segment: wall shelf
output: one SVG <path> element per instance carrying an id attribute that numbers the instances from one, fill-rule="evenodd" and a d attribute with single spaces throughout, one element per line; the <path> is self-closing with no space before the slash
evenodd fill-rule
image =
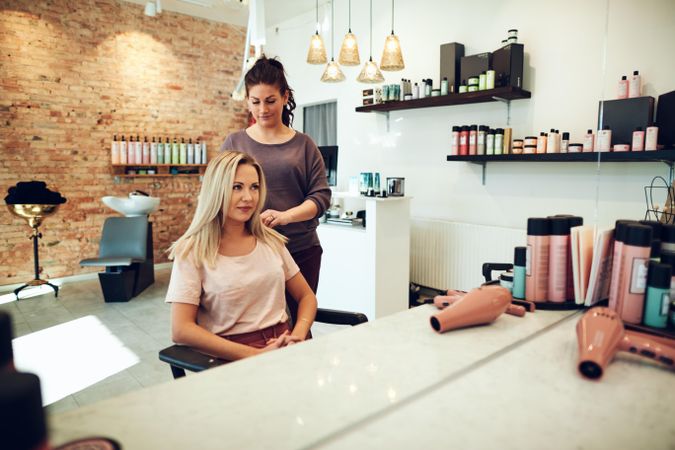
<path id="1" fill-rule="evenodd" d="M 526 99 L 531 97 L 531 93 L 520 88 L 509 86 L 474 92 L 433 97 L 404 101 L 396 101 L 357 107 L 355 108 L 356 112 L 387 112 L 391 111 L 434 107 L 458 105 L 491 102 L 497 101 L 510 102 L 511 100 Z"/>
<path id="2" fill-rule="evenodd" d="M 487 162 L 597 162 L 600 155 L 600 161 L 604 163 L 613 162 L 662 162 L 666 164 L 670 167 L 671 174 L 670 179 L 672 180 L 673 167 L 675 164 L 675 147 L 654 151 L 626 152 L 613 152 L 563 153 L 527 154 L 485 155 L 447 155 L 447 161 L 452 162 L 458 161 L 471 163 L 481 165 L 483 169 L 482 181 L 485 185 L 485 173 Z"/>
<path id="3" fill-rule="evenodd" d="M 202 177 L 208 164 L 111 164 L 112 174 L 116 179 L 123 178 L 144 178 L 167 177 Z M 154 174 L 142 173 L 137 173 L 140 170 L 155 170 Z M 131 170 L 135 170 L 136 173 L 127 173 Z M 179 173 L 172 173 L 175 169 Z M 190 173 L 183 173 L 187 171 Z"/>

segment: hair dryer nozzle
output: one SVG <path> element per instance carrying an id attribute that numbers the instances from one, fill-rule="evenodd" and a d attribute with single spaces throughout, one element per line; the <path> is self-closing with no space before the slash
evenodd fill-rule
<path id="1" fill-rule="evenodd" d="M 430 323 L 433 329 L 439 333 L 467 326 L 487 324 L 493 321 L 500 315 L 506 311 L 512 299 L 510 292 L 504 287 L 494 286 L 482 286 L 471 291 L 440 312 L 434 315 L 430 319 Z"/>

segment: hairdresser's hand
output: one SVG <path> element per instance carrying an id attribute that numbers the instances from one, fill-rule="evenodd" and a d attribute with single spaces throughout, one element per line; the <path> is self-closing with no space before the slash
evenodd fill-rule
<path id="1" fill-rule="evenodd" d="M 292 222 L 290 213 L 287 211 L 280 211 L 269 209 L 261 213 L 261 217 L 263 224 L 271 228 L 278 226 L 282 226 Z"/>

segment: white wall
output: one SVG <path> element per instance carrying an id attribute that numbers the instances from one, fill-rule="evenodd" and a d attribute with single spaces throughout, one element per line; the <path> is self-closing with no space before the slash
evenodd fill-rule
<path id="1" fill-rule="evenodd" d="M 481 166 L 447 161 L 451 125 L 488 124 L 494 127 L 506 125 L 506 105 L 493 103 L 391 112 L 389 133 L 386 129 L 384 115 L 354 112 L 365 85 L 355 81 L 361 67 L 342 67 L 348 80 L 334 85 L 319 82 L 324 67 L 305 63 L 310 34 L 314 33 L 314 11 L 277 25 L 269 26 L 267 56 L 279 56 L 285 65 L 299 106 L 338 98 L 339 190 L 346 190 L 349 177 L 364 171 L 379 171 L 384 176 L 406 177 L 406 194 L 413 195 L 412 216 L 445 219 L 471 223 L 523 228 L 527 217 L 559 213 L 573 213 L 585 216 L 586 222 L 609 226 L 616 218 L 642 218 L 645 208 L 643 187 L 656 175 L 668 176 L 668 167 L 661 163 L 602 163 L 599 167 L 591 163 L 494 163 L 487 166 L 487 184 L 481 185 Z M 645 94 L 655 96 L 675 89 L 673 46 L 675 39 L 675 0 L 567 0 L 563 1 L 491 0 L 460 1 L 442 0 L 397 1 L 395 30 L 401 41 L 406 67 L 402 72 L 384 72 L 387 83 L 395 83 L 403 77 L 417 81 L 431 76 L 438 85 L 440 43 L 463 42 L 467 55 L 495 50 L 510 28 L 517 28 L 526 53 L 524 88 L 532 92 L 532 99 L 511 102 L 511 123 L 516 138 L 554 128 L 571 132 L 572 141 L 578 143 L 587 128 L 596 128 L 598 100 L 615 98 L 617 79 L 638 69 L 643 77 Z M 379 62 L 385 37 L 391 30 L 390 0 L 373 0 L 373 59 Z M 359 40 L 362 63 L 368 56 L 368 1 L 354 0 L 352 4 L 352 28 Z M 335 0 L 336 56 L 347 25 L 347 0 Z M 321 19 L 329 12 L 329 6 L 322 6 Z M 323 35 L 330 54 L 330 35 Z"/>

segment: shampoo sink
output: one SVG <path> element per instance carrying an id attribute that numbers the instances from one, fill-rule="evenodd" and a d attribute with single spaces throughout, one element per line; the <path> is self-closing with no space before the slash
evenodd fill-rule
<path id="1" fill-rule="evenodd" d="M 120 197 L 108 196 L 102 197 L 102 200 L 105 205 L 122 214 L 128 217 L 147 215 L 156 210 L 160 202 L 160 198 L 138 195 L 132 193 L 127 197 Z"/>

